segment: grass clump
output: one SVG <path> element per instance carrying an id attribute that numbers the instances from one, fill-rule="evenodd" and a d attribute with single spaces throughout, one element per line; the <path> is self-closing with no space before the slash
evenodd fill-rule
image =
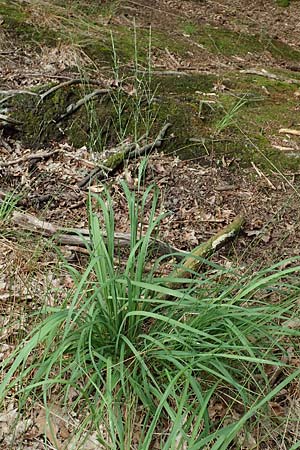
<path id="1" fill-rule="evenodd" d="M 12 192 L 14 193 L 7 193 L 3 198 L 2 200 L 0 197 L 0 225 L 2 225 L 8 221 L 17 204 L 21 197 L 19 194 L 19 196 L 15 194 L 17 193 Z"/>
<path id="2" fill-rule="evenodd" d="M 162 218 L 156 214 L 159 193 L 154 185 L 144 190 L 141 184 L 144 165 L 141 165 L 136 192 L 130 191 L 126 184 L 122 184 L 128 207 L 130 222 L 130 247 L 126 261 L 121 261 L 114 239 L 114 216 L 112 200 L 108 191 L 90 198 L 88 207 L 91 238 L 89 260 L 85 270 L 78 270 L 67 264 L 67 268 L 74 281 L 75 288 L 60 306 L 45 307 L 43 319 L 2 366 L 3 380 L 0 387 L 0 396 L 2 403 L 6 395 L 17 392 L 21 409 L 34 397 L 42 399 L 47 409 L 53 398 L 61 398 L 61 406 L 74 410 L 81 420 L 81 426 L 76 429 L 76 448 L 85 448 L 82 439 L 87 428 L 95 431 L 103 449 L 130 449 L 133 445 L 142 450 L 154 448 L 225 449 L 229 447 L 244 426 L 275 396 L 298 375 L 298 371 L 286 367 L 288 375 L 277 386 L 271 385 L 266 368 L 284 366 L 281 359 L 299 331 L 284 325 L 293 314 L 294 300 L 299 292 L 295 279 L 300 268 L 295 265 L 282 270 L 278 264 L 253 276 L 241 276 L 207 262 L 208 271 L 188 280 L 179 280 L 170 275 L 166 277 L 159 276 L 159 268 L 164 259 L 156 260 L 149 271 L 144 270 L 151 255 L 151 237 L 156 231 Z M 226 396 L 232 411 L 239 405 L 239 417 L 229 414 L 217 425 L 210 420 L 208 406 L 213 395 Z M 101 225 L 95 208 L 100 208 L 103 219 Z M 69 401 L 71 389 L 76 392 L 75 400 Z M 148 216 L 147 226 L 141 227 L 141 220 Z M 281 301 L 276 303 L 269 301 L 274 296 Z M 178 284 L 183 287 L 176 289 L 171 287 Z"/>

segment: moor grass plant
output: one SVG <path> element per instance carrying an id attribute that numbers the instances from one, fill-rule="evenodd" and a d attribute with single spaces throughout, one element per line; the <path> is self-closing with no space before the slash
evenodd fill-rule
<path id="1" fill-rule="evenodd" d="M 123 192 L 127 200 L 130 223 L 130 247 L 125 261 L 114 241 L 115 220 L 112 199 L 108 191 L 89 197 L 88 211 L 91 241 L 87 266 L 79 270 L 66 262 L 66 266 L 76 286 L 59 306 L 46 307 L 40 322 L 19 345 L 11 356 L 1 364 L 2 380 L 0 387 L 0 398 L 3 405 L 6 396 L 17 395 L 21 410 L 34 398 L 40 399 L 48 410 L 53 397 L 61 399 L 61 406 L 74 413 L 80 420 L 81 425 L 76 428 L 72 448 L 85 448 L 86 429 L 96 432 L 100 448 L 119 450 L 160 448 L 164 449 L 203 449 L 224 450 L 231 447 L 241 430 L 251 426 L 260 414 L 266 414 L 268 402 L 299 375 L 299 370 L 283 362 L 288 347 L 293 346 L 300 332 L 286 324 L 294 315 L 295 301 L 299 295 L 297 259 L 284 266 L 278 264 L 253 275 L 242 275 L 204 260 L 206 270 L 188 279 L 174 279 L 173 275 L 160 276 L 159 269 L 164 258 L 153 260 L 153 242 L 150 238 L 157 232 L 162 215 L 156 214 L 159 195 L 156 185 L 145 188 L 142 184 L 144 165 L 141 165 L 137 189 L 133 191 L 122 181 Z M 212 421 L 209 412 L 209 405 L 213 398 L 226 398 L 228 408 L 224 418 L 217 423 Z M 285 376 L 278 384 L 272 384 L 269 369 L 283 368 Z M 148 217 L 147 225 L 141 225 L 141 217 Z M 99 209 L 103 217 L 99 221 Z"/>

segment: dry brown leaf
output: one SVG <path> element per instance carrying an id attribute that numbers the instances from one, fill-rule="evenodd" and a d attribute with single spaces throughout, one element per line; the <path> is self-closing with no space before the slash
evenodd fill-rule
<path id="1" fill-rule="evenodd" d="M 91 434 L 86 433 L 86 435 L 81 438 L 80 441 L 84 443 L 84 446 L 80 448 L 84 448 L 84 450 L 104 450 L 107 448 L 100 444 L 97 438 L 97 433 L 95 432 Z M 66 450 L 74 450 L 74 448 L 78 448 L 75 446 L 78 445 L 78 439 L 75 434 L 72 438 L 68 443 Z"/>
<path id="2" fill-rule="evenodd" d="M 300 329 L 300 319 L 296 318 L 292 319 L 289 319 L 284 322 L 283 323 L 284 326 L 289 328 L 292 329 Z"/>
<path id="3" fill-rule="evenodd" d="M 285 409 L 279 404 L 277 402 L 273 401 L 274 402 L 269 402 L 269 406 L 271 410 L 272 414 L 274 414 L 276 416 L 280 416 L 282 417 L 286 415 Z"/>
<path id="4" fill-rule="evenodd" d="M 66 425 L 66 420 L 63 412 L 59 406 L 54 405 L 52 406 L 48 406 L 49 410 L 47 411 L 43 407 L 40 411 L 38 415 L 35 420 L 35 424 L 37 428 L 36 436 L 41 435 L 45 435 L 49 441 L 53 444 L 57 450 L 62 450 L 64 447 L 64 441 L 69 438 L 70 434 Z"/>
<path id="5" fill-rule="evenodd" d="M 32 425 L 31 419 L 23 418 L 19 415 L 18 409 L 14 407 L 13 403 L 11 403 L 4 412 L 0 414 L 0 442 L 4 442 L 7 446 L 7 448 L 13 448 L 12 446 L 15 441 L 23 436 L 26 432 Z"/>

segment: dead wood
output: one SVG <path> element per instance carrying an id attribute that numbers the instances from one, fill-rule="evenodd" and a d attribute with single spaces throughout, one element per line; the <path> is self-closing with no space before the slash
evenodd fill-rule
<path id="1" fill-rule="evenodd" d="M 6 97 L 5 97 L 0 100 L 0 104 L 4 103 L 10 99 L 17 95 L 23 94 L 28 95 L 36 96 L 40 95 L 36 93 L 31 91 L 25 90 L 10 90 L 4 91 L 6 90 L 0 90 L 0 95 L 5 95 L 6 93 Z"/>
<path id="2" fill-rule="evenodd" d="M 251 161 L 251 164 L 254 169 L 257 173 L 260 178 L 264 178 L 265 180 L 268 184 L 273 190 L 276 190 L 276 188 L 272 182 L 269 179 L 262 171 L 262 170 L 257 167 L 253 161 Z"/>
<path id="3" fill-rule="evenodd" d="M 284 128 L 281 128 L 279 131 L 279 133 L 283 134 L 287 134 L 291 135 L 300 136 L 300 130 Z"/>
<path id="4" fill-rule="evenodd" d="M 16 95 L 30 95 L 39 97 L 39 102 L 43 100 L 59 89 L 70 86 L 76 84 L 99 85 L 104 83 L 98 80 L 88 79 L 89 80 L 83 79 L 70 79 L 68 80 L 51 87 L 51 88 L 41 94 L 29 90 L 19 89 L 4 90 L 0 90 L 0 95 L 5 95 L 7 96 L 0 100 L 0 104 L 5 102 Z"/>
<path id="5" fill-rule="evenodd" d="M 80 79 L 71 79 L 51 87 L 51 88 L 42 94 L 40 94 L 40 100 L 42 101 L 51 94 L 59 89 L 70 86 L 76 84 L 89 84 L 87 85 L 94 84 L 104 84 L 100 81 L 96 80 L 90 80 L 82 79 L 78 78 Z"/>
<path id="6" fill-rule="evenodd" d="M 67 108 L 65 113 L 59 116 L 59 117 L 56 121 L 56 122 L 60 122 L 75 112 L 82 106 L 84 105 L 93 98 L 100 95 L 104 95 L 109 93 L 111 91 L 108 89 L 98 89 L 86 95 L 82 98 L 78 100 L 75 104 L 70 104 Z"/>
<path id="7" fill-rule="evenodd" d="M 31 214 L 14 211 L 11 218 L 12 223 L 22 229 L 37 233 L 43 236 L 52 238 L 56 243 L 71 246 L 88 247 L 91 243 L 89 230 L 85 228 L 68 228 L 57 226 L 50 222 L 41 220 Z M 160 240 L 152 238 L 151 243 L 156 252 L 161 255 L 169 255 L 173 254 L 179 260 L 185 257 L 187 253 Z M 131 240 L 129 233 L 120 233 L 116 232 L 114 235 L 116 246 L 123 248 L 129 248 Z"/>
<path id="8" fill-rule="evenodd" d="M 23 123 L 19 121 L 11 118 L 5 115 L 1 114 L 0 115 L 0 128 L 2 128 L 6 126 L 17 126 L 22 124 Z"/>
<path id="9" fill-rule="evenodd" d="M 197 271 L 198 273 L 200 268 L 203 264 L 203 259 L 205 259 L 227 243 L 231 239 L 237 235 L 241 229 L 244 223 L 244 218 L 241 216 L 237 216 L 232 222 L 213 236 L 206 242 L 197 247 L 188 254 L 185 259 L 181 267 L 177 269 L 171 274 L 171 278 L 176 278 L 185 279 L 191 278 Z M 172 283 L 172 282 L 168 284 L 168 287 L 173 288 L 179 288 L 182 283 Z"/>
<path id="10" fill-rule="evenodd" d="M 26 94 L 34 96 L 38 96 L 40 94 L 30 91 L 31 90 L 17 89 L 12 89 L 8 90 L 0 90 L 0 95 L 4 95 L 6 94 L 10 96 L 20 94 Z"/>
<path id="11" fill-rule="evenodd" d="M 6 162 L 2 161 L 0 161 L 0 167 L 6 167 L 20 163 L 21 163 L 32 160 L 46 159 L 58 153 L 62 152 L 62 150 L 61 149 L 57 149 L 49 152 L 42 152 L 26 155 L 22 157 L 12 160 Z"/>
<path id="12" fill-rule="evenodd" d="M 139 148 L 137 144 L 129 144 L 121 147 L 119 153 L 114 152 L 113 149 L 109 152 L 114 154 L 103 161 L 102 167 L 97 167 L 94 169 L 85 177 L 78 183 L 78 187 L 83 188 L 87 187 L 92 181 L 92 180 L 96 178 L 100 180 L 107 178 L 108 172 L 111 173 L 124 163 L 125 158 L 129 159 L 143 155 L 147 153 L 155 148 L 159 148 L 162 144 L 166 132 L 171 125 L 170 123 L 166 123 L 162 128 L 153 142 Z"/>
<path id="13" fill-rule="evenodd" d="M 300 80 L 289 78 L 279 75 L 266 71 L 268 70 L 263 69 L 259 70 L 260 69 L 248 69 L 246 70 L 240 70 L 241 74 L 242 73 L 253 75 L 256 75 L 264 77 L 270 79 L 282 81 L 291 84 L 300 84 Z"/>

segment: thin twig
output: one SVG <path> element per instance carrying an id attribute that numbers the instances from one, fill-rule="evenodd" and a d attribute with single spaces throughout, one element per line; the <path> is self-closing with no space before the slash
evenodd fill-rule
<path id="1" fill-rule="evenodd" d="M 299 136 L 300 136 L 300 130 L 284 128 L 281 128 L 279 131 L 279 133 L 284 134 Z"/>
<path id="2" fill-rule="evenodd" d="M 23 123 L 19 121 L 8 117 L 8 116 L 1 114 L 0 115 L 0 127 L 2 127 L 6 125 L 20 125 Z"/>
<path id="3" fill-rule="evenodd" d="M 278 80 L 283 81 L 289 84 L 300 84 L 300 80 L 294 79 L 289 78 L 269 72 L 264 69 L 259 70 L 257 69 L 248 69 L 246 70 L 240 70 L 241 73 L 245 73 L 246 74 L 262 76 L 263 77 L 274 80 Z"/>
<path id="4" fill-rule="evenodd" d="M 50 95 L 57 90 L 71 85 L 78 84 L 103 84 L 103 82 L 96 80 L 88 80 L 77 78 L 79 79 L 71 79 L 51 87 L 51 88 L 42 94 L 40 94 L 40 100 L 43 101 L 46 97 Z"/>
<path id="5" fill-rule="evenodd" d="M 141 156 L 147 153 L 155 148 L 159 148 L 161 146 L 166 132 L 171 125 L 170 123 L 166 123 L 160 131 L 156 138 L 154 142 L 146 145 L 142 147 L 132 151 L 128 154 L 128 159 L 135 157 Z"/>
<path id="6" fill-rule="evenodd" d="M 253 161 L 251 163 L 252 166 L 255 170 L 259 176 L 260 178 L 264 178 L 267 182 L 270 187 L 274 190 L 277 190 L 275 186 L 274 185 L 264 173 L 257 167 Z"/>
<path id="7" fill-rule="evenodd" d="M 55 154 L 62 152 L 64 150 L 58 149 L 48 152 L 41 152 L 24 156 L 16 159 L 4 162 L 4 161 L 0 162 L 0 167 L 6 167 L 20 163 L 21 163 L 32 160 L 33 159 L 45 159 L 50 157 L 54 155 Z"/>
<path id="8" fill-rule="evenodd" d="M 59 116 L 59 117 L 56 122 L 60 122 L 67 117 L 72 114 L 76 111 L 82 106 L 84 105 L 90 100 L 95 97 L 99 95 L 104 95 L 109 93 L 111 91 L 108 89 L 98 89 L 86 95 L 75 103 L 76 104 L 70 104 L 67 108 L 65 113 Z"/>
<path id="9" fill-rule="evenodd" d="M 210 238 L 210 239 L 194 249 L 187 255 L 182 266 L 177 269 L 171 274 L 171 278 L 184 279 L 188 279 L 198 272 L 203 264 L 203 259 L 205 259 L 227 243 L 231 239 L 235 237 L 240 231 L 245 221 L 243 216 L 237 216 L 232 222 Z M 181 286 L 183 282 L 171 282 L 167 283 L 168 287 L 177 288 Z M 162 298 L 165 298 L 164 293 Z"/>
<path id="10" fill-rule="evenodd" d="M 21 90 L 16 89 L 12 89 L 10 90 L 0 90 L 0 94 L 2 95 L 6 95 L 6 94 L 10 96 L 10 95 L 25 94 L 36 96 L 40 95 L 39 94 L 28 90 L 24 90 L 20 89 Z"/>

